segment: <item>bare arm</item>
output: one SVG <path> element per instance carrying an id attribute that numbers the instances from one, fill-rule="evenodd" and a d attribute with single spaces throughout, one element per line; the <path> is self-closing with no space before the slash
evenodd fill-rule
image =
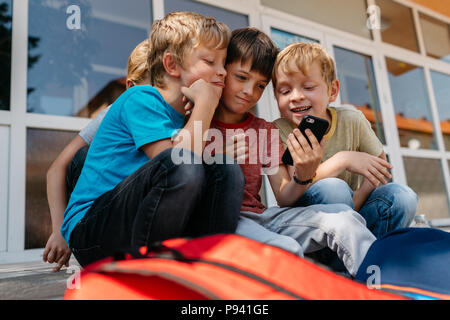
<path id="1" fill-rule="evenodd" d="M 222 88 L 214 85 L 203 80 L 201 79 L 196 81 L 188 88 L 183 87 L 182 90 L 183 94 L 188 97 L 188 99 L 194 103 L 194 107 L 188 122 L 183 129 L 181 129 L 174 141 L 167 139 L 156 141 L 142 146 L 142 150 L 146 153 L 149 158 L 153 158 L 161 152 L 167 149 L 175 147 L 190 150 L 200 156 L 201 156 L 206 143 L 203 139 L 205 132 L 209 129 L 211 121 L 220 98 L 222 92 Z M 194 124 L 196 128 L 200 128 L 198 133 L 194 135 Z M 194 138 L 201 138 L 201 143 L 195 143 Z"/>
<path id="2" fill-rule="evenodd" d="M 311 142 L 311 147 L 306 139 L 298 129 L 295 129 L 286 142 L 294 163 L 292 174 L 295 172 L 297 179 L 301 181 L 307 181 L 314 177 L 322 158 L 323 146 L 323 141 L 321 145 L 310 130 L 306 130 L 306 134 Z M 291 177 L 288 166 L 281 165 L 277 174 L 268 177 L 278 203 L 281 207 L 293 205 L 307 190 L 311 184 L 301 185 L 295 182 Z"/>
<path id="3" fill-rule="evenodd" d="M 53 270 L 57 271 L 65 264 L 67 265 L 71 252 L 61 234 L 60 229 L 63 222 L 65 209 L 67 205 L 66 172 L 69 164 L 76 152 L 87 144 L 78 134 L 63 150 L 52 164 L 47 173 L 47 196 L 49 205 L 52 224 L 52 233 L 47 242 L 43 255 L 43 261 L 51 263 L 55 262 L 59 264 Z"/>
<path id="4" fill-rule="evenodd" d="M 384 184 L 386 183 L 385 177 L 392 178 L 388 170 L 393 167 L 386 160 L 384 152 L 377 157 L 364 152 L 350 151 L 342 151 L 337 153 L 320 165 L 318 169 L 316 181 L 324 178 L 337 176 L 346 170 L 363 176 L 371 182 L 375 187 L 380 182 Z"/>
<path id="5" fill-rule="evenodd" d="M 363 205 L 373 190 L 378 187 L 380 182 L 384 184 L 387 183 L 383 176 L 381 172 L 373 172 L 377 176 L 377 180 L 375 180 L 375 184 L 370 180 L 368 178 L 364 177 L 360 187 L 354 192 L 353 196 L 354 208 L 356 211 L 360 210 Z M 384 151 L 377 157 L 387 162 L 387 159 Z M 391 178 L 391 175 L 388 173 L 383 175 L 387 176 L 385 177 Z M 392 166 L 388 167 L 392 169 Z"/>

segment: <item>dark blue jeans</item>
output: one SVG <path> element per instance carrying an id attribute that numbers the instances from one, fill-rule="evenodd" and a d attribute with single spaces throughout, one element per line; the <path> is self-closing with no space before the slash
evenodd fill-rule
<path id="1" fill-rule="evenodd" d="M 194 237 L 218 233 L 233 233 L 237 226 L 245 181 L 239 164 L 208 164 L 194 162 L 196 155 L 184 149 L 180 152 L 188 152 L 192 162 L 175 165 L 171 158 L 171 149 L 168 149 L 149 161 L 111 190 L 97 198 L 85 216 L 74 229 L 70 238 L 70 246 L 79 263 L 83 266 L 116 253 L 148 245 L 154 242 L 179 237 Z"/>

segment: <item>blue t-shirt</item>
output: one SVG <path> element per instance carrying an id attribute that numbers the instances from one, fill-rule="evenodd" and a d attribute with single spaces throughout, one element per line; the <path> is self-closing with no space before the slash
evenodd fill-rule
<path id="1" fill-rule="evenodd" d="M 149 159 L 145 153 L 139 149 L 143 145 L 160 140 L 172 137 L 184 124 L 184 116 L 167 103 L 156 89 L 148 85 L 134 86 L 123 93 L 113 104 L 104 118 L 90 147 L 82 172 L 72 193 L 67 207 L 64 214 L 64 220 L 61 228 L 61 232 L 65 240 L 69 243 L 71 233 L 75 226 L 85 215 L 95 200 L 106 192 L 111 190 L 126 178 L 146 163 Z"/>

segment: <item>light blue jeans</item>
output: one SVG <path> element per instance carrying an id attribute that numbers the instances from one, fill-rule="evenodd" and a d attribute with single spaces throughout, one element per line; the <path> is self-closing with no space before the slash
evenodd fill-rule
<path id="1" fill-rule="evenodd" d="M 366 221 L 367 227 L 378 239 L 386 233 L 402 227 L 408 227 L 414 219 L 417 207 L 417 196 L 415 192 L 407 186 L 394 183 L 390 183 L 385 185 L 381 185 L 372 192 L 359 211 Z M 353 197 L 353 192 L 346 182 L 337 178 L 327 178 L 314 183 L 297 202 L 294 206 L 307 206 L 317 204 L 333 204 L 342 203 L 354 208 Z"/>
<path id="2" fill-rule="evenodd" d="M 260 242 L 279 247 L 295 254 L 301 257 L 305 254 L 317 251 L 324 248 L 329 248 L 337 253 L 337 255 L 351 275 L 355 275 L 369 248 L 376 238 L 366 227 L 364 218 L 345 204 L 335 204 L 333 205 L 316 205 L 305 207 L 270 207 L 260 214 L 249 212 L 241 212 L 236 233 Z"/>

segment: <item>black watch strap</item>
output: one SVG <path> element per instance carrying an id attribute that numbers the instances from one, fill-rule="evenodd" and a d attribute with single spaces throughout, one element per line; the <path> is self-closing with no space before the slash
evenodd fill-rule
<path id="1" fill-rule="evenodd" d="M 305 185 L 309 184 L 313 182 L 313 178 L 310 179 L 305 181 L 300 181 L 294 174 L 293 178 L 296 183 L 300 185 Z"/>

